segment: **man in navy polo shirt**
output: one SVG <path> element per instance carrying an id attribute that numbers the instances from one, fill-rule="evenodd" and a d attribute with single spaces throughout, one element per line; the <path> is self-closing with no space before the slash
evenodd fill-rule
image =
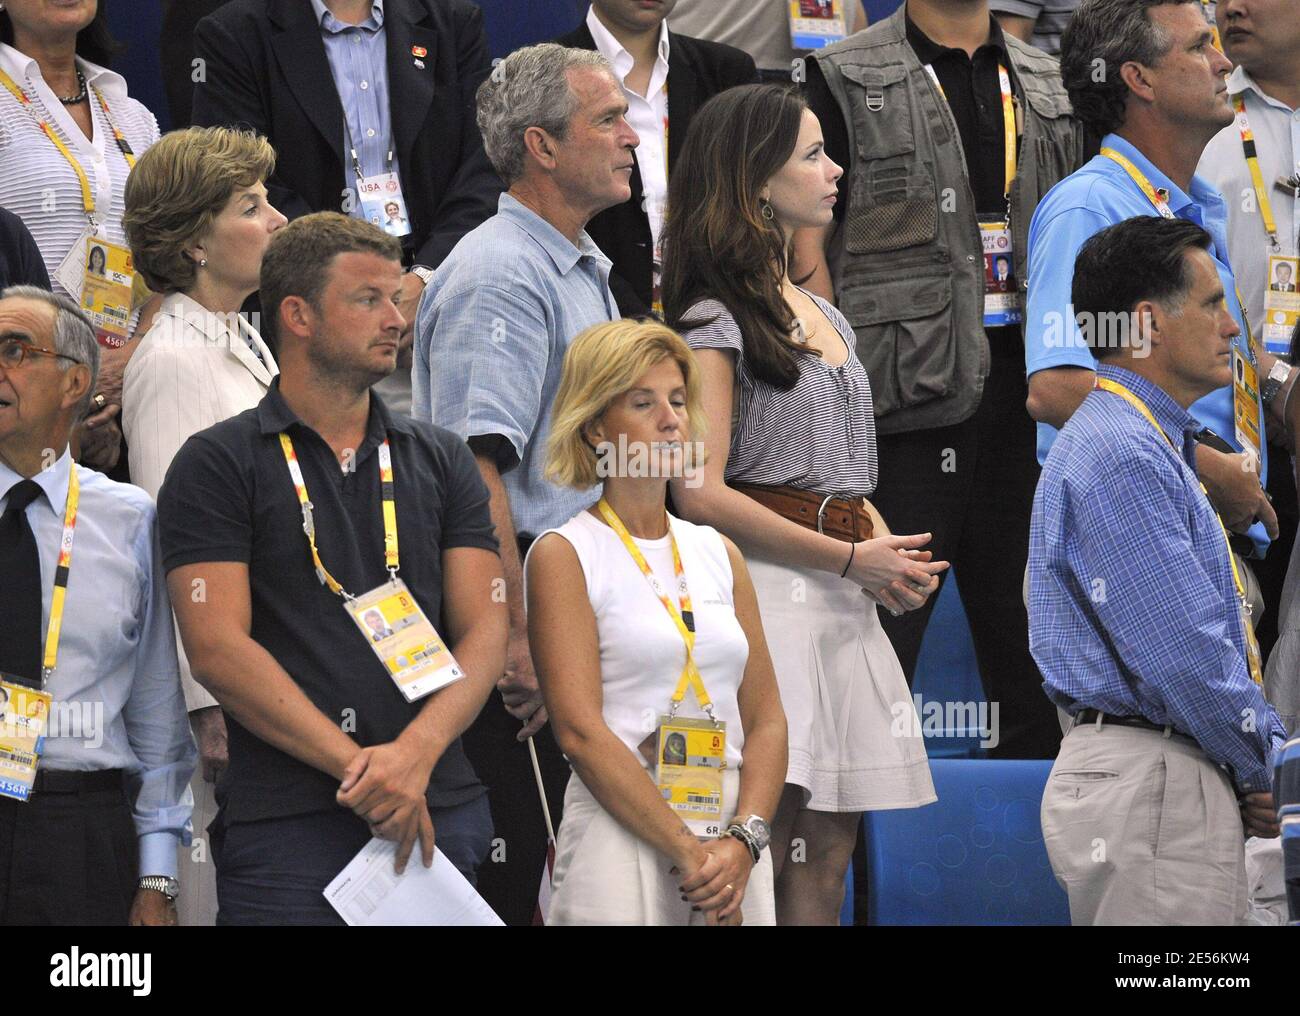
<path id="1" fill-rule="evenodd" d="M 394 369 L 403 319 L 396 306 L 401 290 L 400 243 L 372 225 L 331 212 L 298 219 L 277 234 L 262 263 L 262 303 L 280 342 L 281 375 L 259 406 L 192 437 L 177 454 L 159 497 L 164 559 L 186 650 L 196 677 L 220 701 L 229 721 L 230 765 L 216 789 L 220 810 L 212 830 L 220 924 L 339 923 L 321 891 L 374 835 L 397 842 L 397 869 L 402 871 L 418 839 L 424 863 L 431 865 L 434 843 L 470 880 L 489 849 L 492 828 L 485 794 L 458 741 L 504 670 L 507 616 L 488 494 L 467 444 L 445 430 L 390 413 L 370 388 Z M 387 653 L 388 638 L 373 644 L 364 618 L 391 581 L 394 596 L 409 596 L 445 642 L 465 676 L 412 702 L 399 684 L 411 658 Z M 389 613 L 389 628 L 405 630 L 416 614 Z"/>

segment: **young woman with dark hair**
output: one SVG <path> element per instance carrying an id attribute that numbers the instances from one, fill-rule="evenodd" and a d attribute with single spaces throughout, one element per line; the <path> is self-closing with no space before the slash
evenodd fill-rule
<path id="1" fill-rule="evenodd" d="M 825 155 L 819 122 L 793 92 L 777 85 L 734 88 L 712 99 L 695 116 L 671 181 L 665 237 L 664 298 L 667 319 L 697 351 L 708 424 L 703 484 L 693 487 L 674 480 L 673 499 L 685 518 L 713 526 L 739 543 L 748 558 L 789 724 L 789 766 L 772 838 L 779 923 L 835 924 L 862 811 L 917 806 L 935 800 L 919 726 L 901 669 L 876 615 L 877 603 L 897 613 L 923 605 L 947 563 L 930 561 L 929 534 L 893 537 L 866 499 L 876 487 L 875 435 L 870 388 L 848 322 L 829 304 L 800 288 L 788 275 L 788 248 L 795 228 L 829 223 L 841 169 Z"/>

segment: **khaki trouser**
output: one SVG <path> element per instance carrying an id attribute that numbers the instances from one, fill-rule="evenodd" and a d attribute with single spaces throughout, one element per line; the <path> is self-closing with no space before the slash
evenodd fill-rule
<path id="1" fill-rule="evenodd" d="M 1247 903 L 1243 826 L 1231 782 L 1191 740 L 1141 728 L 1091 723 L 1074 726 L 1065 736 L 1044 793 L 1041 810 L 1043 832 L 1054 873 L 1067 892 L 1073 925 L 1227 925 L 1244 923 Z"/>

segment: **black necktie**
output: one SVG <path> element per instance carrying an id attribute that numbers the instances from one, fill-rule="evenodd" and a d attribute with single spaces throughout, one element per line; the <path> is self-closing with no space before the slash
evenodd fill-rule
<path id="1" fill-rule="evenodd" d="M 42 488 L 34 481 L 25 478 L 7 491 L 7 505 L 0 519 L 0 670 L 36 682 L 40 679 L 42 602 L 40 560 L 34 535 L 25 513 L 26 507 L 42 493 Z"/>

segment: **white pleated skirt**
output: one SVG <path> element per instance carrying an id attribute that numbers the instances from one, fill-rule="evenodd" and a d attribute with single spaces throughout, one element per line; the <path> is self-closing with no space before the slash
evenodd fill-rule
<path id="1" fill-rule="evenodd" d="M 764 630 L 776 674 L 789 729 L 789 760 L 786 782 L 804 789 L 806 807 L 815 811 L 850 812 L 917 807 L 937 800 L 913 701 L 895 653 L 879 621 L 876 605 L 856 584 L 824 572 L 796 569 L 751 556 L 746 561 L 757 593 Z"/>
<path id="2" fill-rule="evenodd" d="M 566 788 L 563 817 L 557 840 L 548 926 L 609 925 L 652 926 L 704 925 L 704 914 L 693 910 L 677 890 L 683 876 L 668 874 L 674 862 L 628 831 L 599 804 L 575 773 Z M 775 925 L 774 883 L 770 851 L 765 849 L 750 876 L 741 906 L 744 925 Z M 737 769 L 723 772 L 725 798 L 729 805 L 724 820 L 733 817 L 741 777 Z"/>

